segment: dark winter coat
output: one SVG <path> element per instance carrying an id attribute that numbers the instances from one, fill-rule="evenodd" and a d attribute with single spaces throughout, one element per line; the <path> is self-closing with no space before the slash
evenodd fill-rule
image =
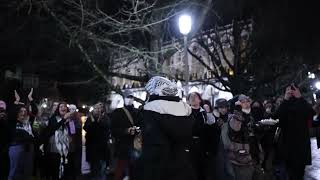
<path id="1" fill-rule="evenodd" d="M 8 154 L 9 128 L 8 119 L 5 117 L 1 118 L 0 119 L 0 179 L 7 179 L 7 177 L 9 170 L 9 161 Z"/>
<path id="2" fill-rule="evenodd" d="M 69 153 L 73 153 L 74 157 L 73 165 L 74 169 L 72 171 L 76 174 L 80 174 L 81 172 L 81 164 L 82 144 L 82 139 L 81 132 L 82 128 L 80 120 L 80 118 L 75 115 L 72 117 L 75 124 L 75 134 L 71 135 L 69 123 L 65 123 L 66 121 L 63 117 L 59 123 L 57 120 L 56 115 L 53 115 L 49 120 L 48 125 L 44 131 L 42 135 L 42 143 L 44 143 L 45 147 L 45 153 L 50 153 L 50 152 L 52 145 L 50 145 L 50 138 L 55 135 L 55 131 L 59 129 L 61 127 L 67 128 L 69 132 L 69 136 L 73 139 L 70 143 L 70 147 Z"/>
<path id="3" fill-rule="evenodd" d="M 210 155 L 214 155 L 217 153 L 220 136 L 220 129 L 217 123 L 212 124 L 208 124 L 207 121 L 207 114 L 204 109 L 200 108 L 202 109 L 192 109 L 192 113 L 191 115 L 193 119 L 193 137 L 198 138 L 200 142 L 203 153 Z"/>
<path id="4" fill-rule="evenodd" d="M 109 160 L 109 153 L 108 142 L 110 134 L 110 130 L 107 117 L 102 118 L 99 122 L 94 117 L 90 115 L 88 119 L 86 121 L 83 129 L 86 131 L 86 137 L 85 135 L 86 141 L 86 160 L 89 162 L 96 162 L 100 160 L 107 161 Z"/>
<path id="5" fill-rule="evenodd" d="M 8 119 L 6 118 L 2 118 L 4 119 L 0 119 L 0 153 L 2 153 L 8 150 L 6 150 L 8 144 L 9 138 L 9 126 Z"/>
<path id="6" fill-rule="evenodd" d="M 292 99 L 283 101 L 278 110 L 276 116 L 280 121 L 280 127 L 282 131 L 280 142 L 281 156 L 285 162 L 289 165 L 296 166 L 307 165 L 311 164 L 311 150 L 309 133 L 308 126 L 308 122 L 313 116 L 314 112 L 310 104 L 302 98 L 298 99 L 294 98 Z"/>
<path id="7" fill-rule="evenodd" d="M 141 176 L 138 180 L 193 180 L 194 178 L 193 172 L 189 158 L 188 150 L 187 150 L 192 138 L 192 118 L 188 116 L 191 114 L 191 108 L 185 103 L 180 101 L 178 97 L 163 97 L 163 100 L 157 100 L 149 102 L 144 106 L 143 116 L 143 147 L 141 161 L 141 169 L 138 171 L 142 172 Z"/>
<path id="8" fill-rule="evenodd" d="M 23 124 L 17 121 L 17 114 L 21 107 L 21 105 L 14 105 L 12 110 L 10 111 L 9 118 L 9 126 L 10 134 L 9 143 L 10 145 L 14 145 L 23 144 L 29 146 L 29 145 L 33 145 L 35 142 L 35 137 L 30 135 L 29 133 L 24 130 L 20 128 L 21 126 L 22 128 Z M 32 130 L 32 131 L 34 135 L 34 132 L 32 126 L 36 115 L 38 111 L 36 104 L 32 101 L 30 104 L 32 111 L 27 113 L 29 113 L 29 120 L 30 126 Z"/>
<path id="9" fill-rule="evenodd" d="M 115 140 L 115 147 L 116 157 L 122 159 L 128 159 L 130 151 L 133 149 L 133 142 L 134 136 L 128 134 L 127 129 L 134 126 L 129 120 L 125 112 L 122 108 L 119 108 L 114 111 L 111 115 L 111 133 Z M 132 106 L 126 106 L 126 108 L 130 113 L 135 123 L 137 122 L 137 110 Z"/>

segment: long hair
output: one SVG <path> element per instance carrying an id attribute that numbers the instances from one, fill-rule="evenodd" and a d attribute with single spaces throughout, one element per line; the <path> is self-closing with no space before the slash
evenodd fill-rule
<path id="1" fill-rule="evenodd" d="M 200 94 L 201 93 L 195 92 L 190 93 L 187 97 L 187 101 L 189 101 L 192 94 L 193 94 L 197 95 L 200 101 L 200 107 L 202 107 L 203 109 L 204 102 Z"/>
<path id="2" fill-rule="evenodd" d="M 27 108 L 27 106 L 23 104 L 18 104 L 20 105 L 16 105 L 15 109 L 13 110 L 13 114 L 12 114 L 14 117 L 16 121 L 18 117 L 18 115 L 19 113 L 22 108 L 25 108 L 27 112 L 27 113 L 29 117 L 29 108 Z"/>
<path id="3" fill-rule="evenodd" d="M 203 106 L 206 105 L 208 105 L 210 109 L 210 112 L 213 112 L 213 108 L 210 101 L 208 100 L 203 100 Z"/>
<path id="4" fill-rule="evenodd" d="M 107 114 L 106 109 L 105 103 L 101 102 L 103 101 L 99 101 L 93 106 L 99 105 L 97 104 L 101 104 L 102 108 L 101 115 L 99 118 L 100 122 L 105 123 L 107 123 L 109 120 L 109 118 Z M 92 112 L 90 112 L 89 115 L 90 118 L 95 118 L 94 115 L 94 113 Z"/>
<path id="5" fill-rule="evenodd" d="M 57 108 L 54 113 L 53 116 L 61 116 L 59 110 L 61 104 L 65 104 L 67 106 L 67 103 L 65 102 L 60 102 L 57 107 Z M 69 109 L 67 108 L 67 112 L 69 112 Z"/>

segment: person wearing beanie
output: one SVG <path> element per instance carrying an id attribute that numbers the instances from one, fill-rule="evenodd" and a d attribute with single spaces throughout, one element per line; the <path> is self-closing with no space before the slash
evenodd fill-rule
<path id="1" fill-rule="evenodd" d="M 143 140 L 141 164 L 139 171 L 141 173 L 138 179 L 143 180 L 195 180 L 195 178 L 191 164 L 189 160 L 189 150 L 188 148 L 192 138 L 192 129 L 193 121 L 190 116 L 192 112 L 191 107 L 177 96 L 178 90 L 177 85 L 164 77 L 156 76 L 151 78 L 145 87 L 150 97 L 146 104 L 144 105 L 142 115 L 142 132 Z"/>
<path id="2" fill-rule="evenodd" d="M 223 126 L 222 129 L 221 135 L 224 148 L 227 153 L 227 159 L 230 161 L 233 172 L 232 173 L 235 180 L 243 180 L 252 179 L 254 174 L 254 165 L 260 165 L 262 162 L 261 154 L 262 150 L 259 144 L 251 127 L 254 120 L 251 114 L 251 99 L 247 96 L 242 94 L 238 96 L 238 100 L 235 102 L 235 106 L 234 111 L 230 115 L 228 119 L 228 123 Z"/>
<path id="3" fill-rule="evenodd" d="M 215 108 L 213 112 L 214 115 L 216 119 L 217 123 L 220 127 L 225 123 L 227 122 L 228 118 L 228 101 L 226 99 L 220 98 L 222 99 L 217 99 L 215 103 Z"/>

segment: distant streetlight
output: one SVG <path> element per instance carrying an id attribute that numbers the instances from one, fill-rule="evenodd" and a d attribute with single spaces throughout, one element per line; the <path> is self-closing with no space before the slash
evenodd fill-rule
<path id="1" fill-rule="evenodd" d="M 308 72 L 308 78 L 311 79 L 315 79 L 315 74 L 310 72 Z"/>
<path id="2" fill-rule="evenodd" d="M 187 53 L 188 46 L 187 48 L 188 37 L 188 33 L 189 34 L 191 30 L 192 24 L 191 16 L 187 15 L 181 15 L 179 18 L 179 22 L 178 22 L 180 33 L 184 35 L 184 52 L 185 70 L 185 77 L 186 85 L 185 89 L 186 95 L 186 97 L 189 90 L 188 86 L 189 84 L 189 63 Z"/>
<path id="3" fill-rule="evenodd" d="M 315 87 L 319 90 L 320 90 L 320 81 L 319 81 L 315 83 Z"/>

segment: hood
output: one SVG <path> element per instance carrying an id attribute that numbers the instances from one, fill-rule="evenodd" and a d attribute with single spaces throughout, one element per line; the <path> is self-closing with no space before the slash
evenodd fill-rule
<path id="1" fill-rule="evenodd" d="M 160 100 L 156 100 L 148 103 L 144 106 L 144 110 L 146 110 L 156 112 L 160 114 L 167 114 L 177 116 L 190 116 L 192 112 L 192 110 L 190 106 L 186 103 L 182 101 L 177 102 L 173 101 Z"/>

